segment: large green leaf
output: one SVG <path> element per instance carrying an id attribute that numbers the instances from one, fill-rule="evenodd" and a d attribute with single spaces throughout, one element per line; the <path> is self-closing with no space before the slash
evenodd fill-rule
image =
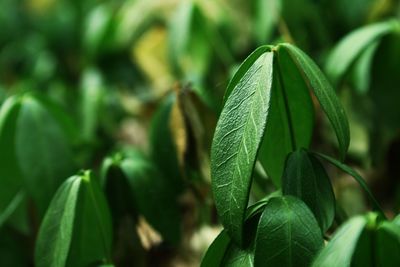
<path id="1" fill-rule="evenodd" d="M 248 203 L 248 199 L 253 169 L 261 140 L 263 136 L 266 124 L 271 93 L 272 77 L 273 53 L 267 52 L 259 57 L 243 76 L 237 84 L 232 92 L 229 96 L 223 109 L 216 127 L 211 150 L 211 164 L 212 186 L 218 212 L 223 224 L 232 238 L 237 244 L 241 244 L 242 240 L 242 231 L 245 212 Z"/>
<path id="2" fill-rule="evenodd" d="M 339 144 L 339 148 L 341 159 L 344 159 L 348 149 L 350 136 L 349 131 L 349 126 L 345 112 L 336 95 L 334 90 L 322 72 L 312 59 L 308 57 L 305 53 L 298 48 L 290 44 L 285 43 L 279 45 L 279 48 L 286 49 L 302 74 L 305 81 L 318 100 L 321 106 L 328 118 L 335 132 Z"/>
<path id="3" fill-rule="evenodd" d="M 268 175 L 278 187 L 281 185 L 281 179 L 287 154 L 299 148 L 308 148 L 311 140 L 314 123 L 314 109 L 307 85 L 304 81 L 301 74 L 291 59 L 287 51 L 282 49 L 275 52 L 273 87 L 271 94 L 271 105 L 269 111 L 268 120 L 261 148 L 258 156 Z"/>
<path id="4" fill-rule="evenodd" d="M 345 164 L 340 162 L 333 158 L 323 154 L 319 153 L 314 153 L 314 154 L 323 159 L 327 161 L 331 164 L 342 170 L 344 172 L 352 176 L 359 184 L 364 190 L 367 194 L 375 209 L 380 212 L 383 217 L 385 217 L 385 215 L 380 205 L 375 198 L 369 188 L 364 179 L 354 170 Z"/>
<path id="5" fill-rule="evenodd" d="M 35 256 L 35 260 L 36 266 L 43 267 L 49 266 L 53 267 L 74 266 L 87 266 L 91 264 L 110 261 L 112 236 L 111 217 L 103 194 L 96 180 L 91 177 L 89 172 L 86 172 L 81 175 L 72 177 L 63 183 L 55 195 L 47 211 L 40 228 L 36 245 Z"/>
<path id="6" fill-rule="evenodd" d="M 294 266 L 298 267 L 305 266 L 309 266 L 316 254 L 323 245 L 323 240 L 321 231 L 313 215 L 306 205 L 300 200 L 291 196 L 270 199 L 266 206 L 261 216 L 258 227 L 255 247 L 254 266 Z"/>
<path id="7" fill-rule="evenodd" d="M 351 219 L 340 227 L 337 231 L 332 239 L 322 251 L 318 255 L 313 263 L 312 267 L 349 267 L 351 263 L 353 254 L 355 250 L 360 236 L 367 222 L 366 217 L 359 216 Z"/>
<path id="8" fill-rule="evenodd" d="M 327 61 L 326 68 L 327 74 L 334 83 L 337 83 L 341 79 L 362 53 L 370 47 L 377 40 L 383 36 L 393 31 L 396 21 L 392 20 L 389 20 L 365 26 L 351 33 L 341 40 L 331 53 Z"/>
<path id="9" fill-rule="evenodd" d="M 0 110 L 0 184 L 1 182 L 0 191 L 0 227 L 12 214 L 16 207 L 19 193 L 22 189 L 22 177 L 17 163 L 13 139 L 15 135 L 16 127 L 16 120 L 20 107 L 17 97 L 13 97 L 4 102 Z"/>
<path id="10" fill-rule="evenodd" d="M 34 199 L 41 214 L 43 214 L 54 193 L 62 182 L 72 174 L 74 167 L 72 155 L 69 142 L 60 124 L 44 105 L 35 97 L 28 95 L 24 95 L 21 99 L 21 105 L 16 124 L 15 149 L 17 160 L 19 166 L 28 192 Z"/>
<path id="11" fill-rule="evenodd" d="M 330 180 L 322 164 L 312 155 L 302 149 L 294 152 L 289 155 L 287 160 L 282 182 L 282 191 L 284 195 L 293 195 L 304 201 L 313 213 L 318 222 L 323 233 L 328 230 L 332 223 L 335 215 L 335 198 Z"/>

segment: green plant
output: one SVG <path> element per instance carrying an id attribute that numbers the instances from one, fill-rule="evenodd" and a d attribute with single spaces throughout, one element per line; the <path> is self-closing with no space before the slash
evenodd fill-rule
<path id="1" fill-rule="evenodd" d="M 396 224 L 386 221 L 384 213 L 359 174 L 344 164 L 326 155 L 310 151 L 309 146 L 313 130 L 314 106 L 311 101 L 311 93 L 315 96 L 330 122 L 338 140 L 340 159 L 344 159 L 349 143 L 349 127 L 345 113 L 330 84 L 316 64 L 303 52 L 295 46 L 285 43 L 275 46 L 263 46 L 254 51 L 243 63 L 232 79 L 226 90 L 224 106 L 215 131 L 211 152 L 212 187 L 218 213 L 225 228 L 210 247 L 203 260 L 203 266 L 350 266 L 364 260 L 370 264 L 378 264 L 382 261 L 387 261 L 385 266 L 396 266 L 397 258 L 390 259 L 380 236 L 388 234 L 390 240 L 399 245 L 400 229 Z M 331 183 L 320 159 L 325 160 L 354 177 L 369 195 L 373 206 L 378 212 L 362 219 L 353 219 L 343 226 L 325 248 L 323 239 L 331 227 L 342 222 L 336 218 L 336 202 Z M 248 203 L 254 167 L 258 158 L 280 192 L 272 196 L 268 196 L 248 208 Z M 366 225 L 373 231 L 377 230 L 379 238 L 368 240 L 364 238 L 358 239 L 358 234 L 354 232 L 354 238 L 350 246 L 358 245 L 356 250 L 346 250 L 344 255 L 338 244 L 353 237 L 343 233 L 357 220 L 361 220 L 358 230 Z M 358 255 L 358 247 L 365 246 L 379 254 L 379 258 L 371 260 Z M 381 233 L 381 225 L 388 225 L 393 231 Z M 379 251 L 374 248 L 378 243 Z"/>

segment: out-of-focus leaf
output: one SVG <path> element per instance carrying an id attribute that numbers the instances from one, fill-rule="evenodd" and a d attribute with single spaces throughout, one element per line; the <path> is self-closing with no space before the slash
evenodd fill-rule
<path id="1" fill-rule="evenodd" d="M 225 232 L 227 231 L 222 231 L 216 238 L 207 250 L 207 251 L 203 258 L 201 263 L 201 267 L 220 267 L 222 263 L 225 253 L 229 245 L 230 241 L 229 235 Z"/>
<path id="2" fill-rule="evenodd" d="M 379 44 L 378 40 L 370 44 L 362 53 L 359 58 L 354 64 L 355 64 L 353 72 L 353 81 L 355 89 L 361 94 L 365 94 L 368 90 L 370 86 L 371 74 L 371 69 L 374 56 L 376 51 Z"/>
<path id="3" fill-rule="evenodd" d="M 318 100 L 321 106 L 328 118 L 336 134 L 339 145 L 340 156 L 343 161 L 348 148 L 350 140 L 349 126 L 345 112 L 336 95 L 334 90 L 322 72 L 312 59 L 308 57 L 305 53 L 298 48 L 290 44 L 285 43 L 278 45 L 287 50 L 293 61 L 297 66 L 302 74 L 305 81 Z"/>
<path id="4" fill-rule="evenodd" d="M 18 197 L 22 189 L 23 184 L 22 181 L 22 175 L 17 163 L 17 156 L 16 154 L 13 140 L 15 135 L 16 130 L 17 118 L 20 108 L 18 100 L 15 96 L 6 100 L 1 107 L 0 112 L 0 180 L 1 184 L 0 191 L 0 227 L 5 222 L 15 209 L 19 198 Z"/>
<path id="5" fill-rule="evenodd" d="M 94 139 L 96 136 L 96 132 L 99 121 L 101 114 L 101 109 L 103 100 L 105 96 L 104 82 L 101 75 L 97 70 L 93 69 L 89 69 L 83 73 L 81 88 L 81 122 L 82 120 L 81 128 L 81 133 L 84 139 L 89 141 Z"/>
<path id="6" fill-rule="evenodd" d="M 279 19 L 282 6 L 281 0 L 255 0 L 254 3 L 254 34 L 258 43 L 263 44 L 270 40 L 273 33 L 274 28 L 277 24 Z"/>
<path id="7" fill-rule="evenodd" d="M 367 222 L 366 217 L 359 216 L 351 219 L 340 227 L 337 231 L 334 236 L 325 248 L 324 247 L 316 258 L 312 265 L 314 267 L 319 267 L 323 266 L 330 267 L 339 267 L 350 266 L 352 259 L 353 253 L 355 250 L 360 236 Z"/>
<path id="8" fill-rule="evenodd" d="M 281 184 L 281 179 L 286 158 L 289 153 L 299 148 L 308 148 L 310 143 L 314 124 L 314 108 L 310 96 L 309 90 L 298 69 L 290 57 L 287 51 L 283 49 L 280 49 L 275 52 L 274 73 L 274 78 L 273 87 L 271 93 L 271 106 L 269 110 L 268 120 L 259 154 L 258 156 L 268 175 L 278 188 Z"/>
<path id="9" fill-rule="evenodd" d="M 381 207 L 369 189 L 368 186 L 363 178 L 354 170 L 345 164 L 340 162 L 333 158 L 323 154 L 319 153 L 314 153 L 314 154 L 323 159 L 327 161 L 331 164 L 335 166 L 344 172 L 352 176 L 359 184 L 364 190 L 367 194 L 375 209 L 378 211 L 385 217 L 385 213 L 383 211 Z"/>
<path id="10" fill-rule="evenodd" d="M 35 262 L 37 266 L 50 266 L 54 267 L 73 266 L 87 266 L 92 264 L 110 261 L 111 253 L 112 231 L 111 218 L 105 198 L 97 182 L 88 171 L 82 174 L 70 178 L 64 182 L 55 195 L 47 211 L 39 231 L 35 254 Z"/>
<path id="11" fill-rule="evenodd" d="M 252 173 L 260 143 L 263 135 L 266 124 L 271 93 L 273 57 L 273 53 L 267 52 L 260 56 L 246 71 L 244 76 L 240 69 L 237 73 L 241 78 L 226 101 L 215 130 L 211 152 L 211 164 L 212 186 L 218 212 L 223 224 L 234 241 L 240 246 L 242 242 L 244 217 L 248 199 L 252 177 Z"/>
<path id="12" fill-rule="evenodd" d="M 126 177 L 133 193 L 134 200 L 137 206 L 138 212 L 143 215 L 150 224 L 161 234 L 164 239 L 174 245 L 178 245 L 181 237 L 181 219 L 178 201 L 178 195 L 168 179 L 163 173 L 159 172 L 156 168 L 148 159 L 136 151 L 120 162 L 120 167 L 123 173 Z"/>
<path id="13" fill-rule="evenodd" d="M 328 75 L 335 84 L 340 81 L 353 63 L 360 55 L 364 51 L 376 41 L 383 36 L 391 32 L 397 22 L 393 20 L 389 20 L 365 26 L 353 32 L 344 38 L 334 49 L 331 53 L 327 61 L 326 69 Z"/>
<path id="14" fill-rule="evenodd" d="M 165 100 L 161 103 L 153 117 L 151 124 L 150 131 L 151 158 L 158 170 L 164 175 L 165 179 L 168 179 L 169 187 L 177 193 L 179 193 L 182 189 L 182 174 L 179 165 L 177 150 L 176 146 L 173 140 L 171 129 L 171 114 L 173 106 L 176 100 L 176 95 L 168 95 Z"/>
<path id="15" fill-rule="evenodd" d="M 104 46 L 104 42 L 112 20 L 113 11 L 108 4 L 103 3 L 93 8 L 85 20 L 85 24 L 83 36 L 83 44 L 86 50 L 87 54 L 94 55 Z"/>
<path id="16" fill-rule="evenodd" d="M 58 187 L 73 171 L 74 166 L 69 143 L 60 124 L 44 105 L 35 97 L 28 95 L 24 95 L 21 99 L 21 105 L 16 124 L 17 129 L 15 136 L 15 152 L 17 156 L 19 166 L 28 192 L 34 199 L 38 208 L 40 213 L 43 214 L 54 193 Z"/>
<path id="17" fill-rule="evenodd" d="M 323 240 L 321 231 L 312 213 L 302 201 L 292 196 L 287 196 L 283 197 L 270 199 L 265 208 L 261 216 L 258 226 L 255 249 L 254 262 L 254 266 L 302 266 L 306 267 L 310 265 L 314 257 L 323 245 Z"/>
<path id="18" fill-rule="evenodd" d="M 326 232 L 332 223 L 335 215 L 335 198 L 330 180 L 323 166 L 313 155 L 302 149 L 290 154 L 287 159 L 282 183 L 282 191 L 284 195 L 292 195 L 304 201 L 313 213 L 323 233 Z"/>

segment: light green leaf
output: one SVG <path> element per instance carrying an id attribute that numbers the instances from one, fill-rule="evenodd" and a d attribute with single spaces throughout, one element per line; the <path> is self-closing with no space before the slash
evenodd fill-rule
<path id="1" fill-rule="evenodd" d="M 305 53 L 298 48 L 290 44 L 285 43 L 279 45 L 279 48 L 286 49 L 302 74 L 305 81 L 318 100 L 321 106 L 328 118 L 335 132 L 339 144 L 339 148 L 341 159 L 343 160 L 348 149 L 350 139 L 349 126 L 345 112 L 336 95 L 334 90 L 322 72 L 312 59 L 308 57 Z"/>
<path id="2" fill-rule="evenodd" d="M 307 85 L 304 81 L 301 74 L 285 49 L 275 51 L 273 87 L 271 93 L 271 106 L 269 110 L 268 120 L 260 151 L 258 156 L 268 175 L 277 187 L 280 187 L 285 161 L 288 154 L 298 148 L 308 148 L 311 140 L 314 123 L 314 109 Z"/>
<path id="3" fill-rule="evenodd" d="M 335 84 L 340 81 L 354 62 L 358 59 L 362 52 L 366 50 L 376 41 L 383 36 L 393 31 L 396 21 L 390 20 L 381 22 L 365 26 L 354 31 L 341 40 L 331 53 L 327 61 L 326 68 L 327 74 Z"/>
<path id="4" fill-rule="evenodd" d="M 355 250 L 360 236 L 367 222 L 366 217 L 359 216 L 351 219 L 340 227 L 337 231 L 332 239 L 322 251 L 318 255 L 313 263 L 312 267 L 349 267 L 351 263 L 353 254 Z"/>
<path id="5" fill-rule="evenodd" d="M 383 217 L 385 217 L 385 215 L 380 205 L 374 197 L 368 186 L 363 178 L 354 170 L 345 164 L 340 162 L 333 158 L 323 154 L 319 153 L 313 153 L 316 155 L 327 161 L 331 164 L 335 166 L 344 172 L 352 176 L 359 184 L 364 190 L 367 194 L 375 209 L 376 210 L 380 212 Z"/>
<path id="6" fill-rule="evenodd" d="M 332 223 L 335 215 L 335 198 L 330 180 L 322 164 L 312 155 L 302 149 L 294 152 L 289 155 L 287 160 L 282 183 L 282 190 L 284 195 L 292 195 L 304 201 L 313 213 L 323 233 L 326 232 Z"/>
<path id="7" fill-rule="evenodd" d="M 230 243 L 230 239 L 228 233 L 227 235 L 226 231 L 222 231 L 216 238 L 213 242 L 209 247 L 201 262 L 201 267 L 220 267 L 226 251 Z"/>
<path id="8" fill-rule="evenodd" d="M 252 173 L 260 143 L 263 136 L 267 118 L 271 92 L 272 78 L 273 53 L 267 52 L 259 57 L 243 76 L 237 84 L 232 92 L 229 96 L 223 109 L 216 127 L 211 150 L 211 164 L 212 186 L 218 212 L 223 224 L 232 238 L 237 244 L 241 244 L 242 240 L 242 231 L 246 208 L 248 203 L 248 199 L 252 177 Z"/>
<path id="9" fill-rule="evenodd" d="M 318 226 L 318 224 L 313 215 L 306 205 L 300 200 L 291 196 L 284 196 L 286 197 L 273 198 L 267 203 L 259 221 L 256 240 L 254 260 L 254 266 L 278 266 L 287 267 L 291 266 L 295 267 L 308 267 L 316 254 L 323 245 L 323 240 L 321 231 Z"/>
<path id="10" fill-rule="evenodd" d="M 35 260 L 36 266 L 41 267 L 87 266 L 91 264 L 110 261 L 112 236 L 111 217 L 103 194 L 96 180 L 91 177 L 89 172 L 86 172 L 81 175 L 72 177 L 63 183 L 55 195 L 47 211 L 40 228 L 36 245 L 35 256 Z"/>

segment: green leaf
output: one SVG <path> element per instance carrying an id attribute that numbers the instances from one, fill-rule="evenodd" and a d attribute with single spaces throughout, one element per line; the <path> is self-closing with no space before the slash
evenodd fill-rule
<path id="1" fill-rule="evenodd" d="M 286 49 L 302 74 L 305 81 L 318 100 L 321 106 L 328 118 L 335 132 L 339 144 L 339 148 L 341 159 L 343 160 L 348 149 L 350 137 L 349 126 L 345 112 L 336 95 L 334 90 L 322 72 L 312 59 L 308 57 L 305 53 L 298 48 L 290 44 L 285 43 L 279 45 L 279 48 Z"/>
<path id="2" fill-rule="evenodd" d="M 281 184 L 281 179 L 287 155 L 298 148 L 308 148 L 311 140 L 314 123 L 314 109 L 309 92 L 308 88 L 296 66 L 291 59 L 287 51 L 282 49 L 275 52 L 273 87 L 271 91 L 271 105 L 269 111 L 268 120 L 259 154 L 258 156 L 268 175 L 278 188 Z"/>
<path id="3" fill-rule="evenodd" d="M 239 67 L 230 81 L 225 92 L 224 97 L 224 105 L 234 89 L 237 85 L 242 79 L 254 63 L 258 60 L 260 56 L 266 52 L 271 51 L 272 47 L 273 46 L 269 46 L 265 45 L 259 47 L 248 56 L 242 63 Z"/>
<path id="4" fill-rule="evenodd" d="M 239 247 L 233 242 L 231 242 L 228 248 L 224 257 L 223 264 L 220 266 L 229 267 L 253 267 L 254 265 L 254 252 L 250 249 L 243 249 Z"/>
<path id="5" fill-rule="evenodd" d="M 15 209 L 19 198 L 18 196 L 22 188 L 22 175 L 17 164 L 15 149 L 13 139 L 15 135 L 17 118 L 20 108 L 19 100 L 15 97 L 11 97 L 5 101 L 1 107 L 0 112 L 0 184 L 1 182 L 0 191 L 0 226 L 7 221 Z"/>
<path id="6" fill-rule="evenodd" d="M 340 227 L 337 231 L 332 239 L 327 245 L 319 254 L 316 258 L 312 265 L 314 267 L 322 267 L 320 266 L 329 267 L 349 267 L 351 263 L 353 254 L 355 250 L 360 236 L 367 222 L 366 218 L 362 216 L 358 216 L 351 219 Z"/>
<path id="7" fill-rule="evenodd" d="M 74 167 L 72 154 L 69 142 L 61 126 L 56 119 L 37 98 L 29 95 L 24 95 L 21 99 L 21 105 L 16 124 L 15 149 L 19 166 L 28 192 L 34 199 L 41 215 L 43 214 L 47 206 L 58 187 L 64 180 L 72 174 Z"/>
<path id="8" fill-rule="evenodd" d="M 340 162 L 333 158 L 323 154 L 319 153 L 314 153 L 314 154 L 323 159 L 327 161 L 331 164 L 335 166 L 344 172 L 352 176 L 359 184 L 364 190 L 367 194 L 374 207 L 374 209 L 380 212 L 383 217 L 386 217 L 380 205 L 374 197 L 368 186 L 363 178 L 354 170 L 345 164 Z"/>
<path id="9" fill-rule="evenodd" d="M 81 175 L 72 177 L 63 183 L 55 195 L 47 211 L 40 228 L 36 245 L 35 256 L 35 260 L 36 266 L 42 267 L 85 266 L 98 262 L 109 262 L 111 253 L 112 232 L 111 219 L 104 196 L 95 180 L 91 178 L 89 172 L 86 172 Z"/>
<path id="10" fill-rule="evenodd" d="M 260 143 L 263 136 L 267 118 L 271 92 L 273 53 L 267 52 L 260 56 L 241 78 L 228 98 L 219 118 L 214 135 L 211 151 L 211 164 L 212 186 L 218 212 L 223 224 L 232 238 L 237 244 L 241 244 L 242 240 L 242 231 L 245 212 L 248 202 L 252 173 Z"/>
<path id="11" fill-rule="evenodd" d="M 331 53 L 327 61 L 326 70 L 328 76 L 335 84 L 339 82 L 352 65 L 368 47 L 383 36 L 393 31 L 396 21 L 391 20 L 381 22 L 365 26 L 354 31 L 341 40 Z"/>
<path id="12" fill-rule="evenodd" d="M 258 43 L 262 44 L 267 42 L 271 37 L 278 23 L 280 17 L 280 13 L 282 8 L 282 0 L 257 0 L 253 2 L 254 8 L 254 24 L 253 31 L 256 39 Z M 268 15 L 265 14 L 268 13 Z"/>
<path id="13" fill-rule="evenodd" d="M 286 197 L 273 198 L 267 203 L 259 221 L 256 240 L 254 262 L 254 266 L 294 266 L 298 267 L 305 266 L 309 266 L 316 254 L 323 245 L 323 238 L 317 222 L 308 207 L 300 200 L 291 196 L 284 196 Z"/>
<path id="14" fill-rule="evenodd" d="M 220 267 L 222 264 L 223 259 L 226 251 L 227 250 L 230 243 L 230 239 L 228 233 L 227 235 L 226 231 L 222 231 L 216 238 L 207 250 L 207 251 L 203 258 L 201 263 L 201 267 Z"/>
<path id="15" fill-rule="evenodd" d="M 335 198 L 330 180 L 323 166 L 313 155 L 302 149 L 294 152 L 289 155 L 287 160 L 282 182 L 282 191 L 284 195 L 292 195 L 304 201 L 313 213 L 323 233 L 326 232 L 332 223 L 335 215 Z"/>

